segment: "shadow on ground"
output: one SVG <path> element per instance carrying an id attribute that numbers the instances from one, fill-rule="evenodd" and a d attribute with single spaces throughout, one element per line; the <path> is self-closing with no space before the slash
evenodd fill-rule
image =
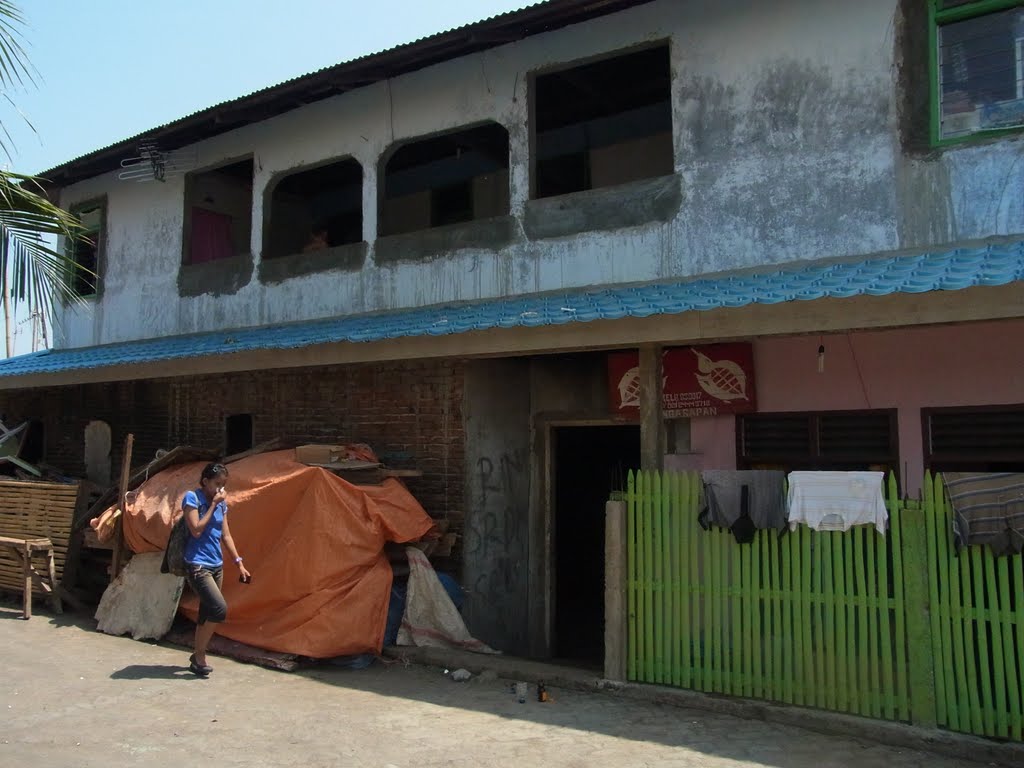
<path id="1" fill-rule="evenodd" d="M 111 679 L 137 680 L 150 679 L 185 679 L 194 680 L 198 679 L 187 667 L 166 665 L 129 665 L 111 674 Z"/>

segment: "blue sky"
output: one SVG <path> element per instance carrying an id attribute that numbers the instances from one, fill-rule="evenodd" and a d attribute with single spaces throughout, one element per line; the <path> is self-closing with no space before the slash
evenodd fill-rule
<path id="1" fill-rule="evenodd" d="M 27 53 L 38 72 L 38 87 L 8 94 L 35 129 L 35 134 L 11 107 L 0 113 L 14 143 L 9 169 L 25 173 L 38 173 L 86 153 L 215 104 L 330 65 L 532 4 L 513 0 L 301 0 L 274 3 L 249 0 L 91 0 L 19 0 L 28 25 L 25 31 Z"/>

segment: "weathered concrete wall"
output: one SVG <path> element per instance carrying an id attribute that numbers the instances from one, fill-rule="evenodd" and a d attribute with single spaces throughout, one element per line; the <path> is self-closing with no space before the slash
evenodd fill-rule
<path id="1" fill-rule="evenodd" d="M 179 280 L 184 206 L 182 178 L 146 184 L 117 182 L 114 173 L 65 189 L 64 204 L 107 194 L 109 231 L 102 300 L 67 314 L 58 346 L 73 346 L 587 286 L 679 277 L 796 260 L 872 254 L 1024 231 L 1024 186 L 1019 183 L 1024 141 L 1015 137 L 924 153 L 905 129 L 908 110 L 920 112 L 921 68 L 904 55 L 919 56 L 920 17 L 906 11 L 908 0 L 783 0 L 767 3 L 749 0 L 717 5 L 695 0 L 662 0 L 399 77 L 197 144 L 199 168 L 252 153 L 255 165 L 251 260 L 240 265 L 236 280 L 199 293 L 193 280 Z M 529 72 L 657 40 L 671 41 L 674 180 L 677 198 L 654 204 L 628 184 L 617 202 L 623 214 L 615 228 L 564 226 L 562 230 L 529 231 Z M 509 195 L 511 219 L 493 232 L 479 225 L 464 237 L 424 234 L 407 251 L 409 258 L 377 245 L 378 168 L 381 156 L 393 142 L 489 120 L 507 127 L 510 141 Z M 356 273 L 348 261 L 314 274 L 299 268 L 292 277 L 261 268 L 265 189 L 271 180 L 291 168 L 349 155 L 363 165 L 365 263 Z"/>
<path id="2" fill-rule="evenodd" d="M 475 636 L 501 650 L 521 654 L 528 651 L 528 602 L 531 588 L 528 571 L 528 535 L 531 488 L 529 359 L 491 360 L 467 364 L 465 371 L 464 423 L 467 478 L 463 555 L 463 579 L 467 594 L 464 612 L 468 626 Z"/>
<path id="3" fill-rule="evenodd" d="M 541 657 L 548 654 L 550 569 L 548 565 L 551 523 L 547 515 L 544 431 L 550 419 L 606 416 L 605 356 L 601 355 L 567 355 L 563 356 L 476 361 L 465 364 L 463 413 L 464 417 L 466 480 L 465 540 L 463 550 L 463 582 L 468 594 L 464 611 L 469 628 L 477 637 L 505 651 Z"/>

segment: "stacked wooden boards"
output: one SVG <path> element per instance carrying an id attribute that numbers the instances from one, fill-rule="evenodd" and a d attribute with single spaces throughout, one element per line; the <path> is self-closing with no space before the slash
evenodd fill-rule
<path id="1" fill-rule="evenodd" d="M 57 583 L 61 582 L 67 557 L 72 523 L 79 490 L 79 483 L 67 484 L 59 482 L 0 481 L 0 536 L 27 538 L 48 538 L 53 543 Z M 0 550 L 0 589 L 22 592 L 24 581 L 21 562 L 15 554 Z"/>

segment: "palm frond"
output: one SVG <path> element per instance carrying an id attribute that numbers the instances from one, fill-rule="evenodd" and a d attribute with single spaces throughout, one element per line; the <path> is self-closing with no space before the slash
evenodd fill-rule
<path id="1" fill-rule="evenodd" d="M 77 270 L 95 274 L 75 263 L 70 250 L 66 251 L 51 243 L 58 237 L 72 241 L 84 238 L 85 234 L 76 217 L 55 205 L 43 195 L 31 190 L 33 186 L 42 191 L 39 179 L 0 170 L 0 278 L 14 305 L 24 301 L 31 311 L 42 310 L 50 316 L 55 302 L 80 303 L 82 299 L 74 291 L 69 277 Z"/>

